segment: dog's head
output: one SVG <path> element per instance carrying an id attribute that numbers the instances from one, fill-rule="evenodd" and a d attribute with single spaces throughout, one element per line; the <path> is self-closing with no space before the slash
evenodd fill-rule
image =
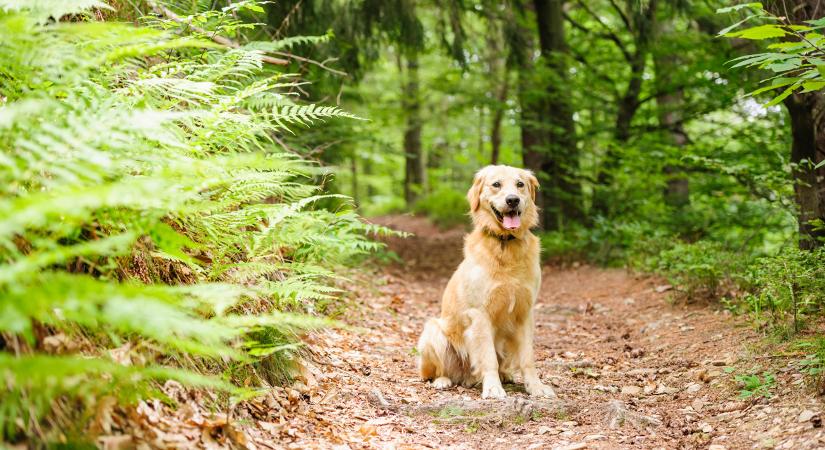
<path id="1" fill-rule="evenodd" d="M 535 203 L 536 195 L 539 185 L 537 179 L 531 171 L 502 165 L 484 167 L 476 173 L 473 184 L 467 195 L 474 224 L 494 232 L 504 234 L 515 234 L 536 226 L 538 221 L 538 215 Z"/>

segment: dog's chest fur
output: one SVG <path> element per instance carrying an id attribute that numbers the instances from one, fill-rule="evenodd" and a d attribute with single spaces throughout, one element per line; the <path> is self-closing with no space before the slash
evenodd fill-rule
<path id="1" fill-rule="evenodd" d="M 503 245 L 495 239 L 482 236 L 474 242 L 468 241 L 467 252 L 476 265 L 470 278 L 470 289 L 476 290 L 476 297 L 487 312 L 495 328 L 500 331 L 514 330 L 524 323 L 533 305 L 540 275 L 538 261 L 538 251 L 537 238 L 527 234 L 526 239 L 509 241 Z"/>

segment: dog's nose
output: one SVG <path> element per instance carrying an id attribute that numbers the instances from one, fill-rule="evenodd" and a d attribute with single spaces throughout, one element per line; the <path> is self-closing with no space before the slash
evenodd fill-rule
<path id="1" fill-rule="evenodd" d="M 508 195 L 505 199 L 507 205 L 512 208 L 518 206 L 520 199 L 518 196 L 514 195 Z"/>

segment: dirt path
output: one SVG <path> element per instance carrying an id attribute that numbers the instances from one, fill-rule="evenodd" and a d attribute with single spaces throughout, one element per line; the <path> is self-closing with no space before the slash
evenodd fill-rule
<path id="1" fill-rule="evenodd" d="M 554 384 L 561 406 L 551 410 L 531 409 L 531 402 L 518 385 L 506 387 L 510 397 L 507 401 L 480 401 L 480 389 L 435 390 L 417 378 L 413 348 L 426 317 L 438 315 L 441 290 L 461 258 L 461 231 L 440 232 L 422 220 L 401 216 L 382 219 L 381 223 L 417 234 L 405 240 L 394 239 L 388 244 L 405 261 L 380 270 L 353 294 L 362 308 L 349 311 L 342 319 L 360 329 L 319 332 L 311 337 L 318 351 L 292 412 L 278 422 L 248 428 L 251 439 L 260 448 L 682 448 L 823 448 L 825 444 L 819 413 L 822 406 L 802 385 L 802 376 L 786 360 L 759 353 L 752 344 L 760 340 L 751 327 L 738 325 L 737 320 L 708 306 L 671 305 L 662 280 L 636 276 L 624 270 L 583 267 L 564 269 L 545 267 L 537 307 L 536 357 L 544 381 Z M 771 399 L 739 400 L 734 374 L 771 367 L 778 379 Z M 514 404 L 526 406 L 527 415 L 499 416 Z M 487 411 L 462 411 L 465 404 L 486 405 Z M 376 390 L 391 407 L 375 399 Z M 428 412 L 420 412 L 425 405 L 438 405 Z"/>

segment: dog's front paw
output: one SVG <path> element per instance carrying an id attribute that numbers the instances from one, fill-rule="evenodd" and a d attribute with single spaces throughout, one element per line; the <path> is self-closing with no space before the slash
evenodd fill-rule
<path id="1" fill-rule="evenodd" d="M 440 390 L 450 388 L 452 385 L 452 381 L 447 377 L 440 377 L 433 380 L 432 385 L 435 389 L 439 389 Z"/>
<path id="2" fill-rule="evenodd" d="M 501 399 L 506 397 L 506 393 L 500 383 L 484 383 L 483 387 L 482 398 L 484 399 L 493 398 L 497 398 Z"/>
<path id="3" fill-rule="evenodd" d="M 557 397 L 554 391 L 551 387 L 540 382 L 536 383 L 525 386 L 528 394 L 535 397 L 553 398 Z"/>

